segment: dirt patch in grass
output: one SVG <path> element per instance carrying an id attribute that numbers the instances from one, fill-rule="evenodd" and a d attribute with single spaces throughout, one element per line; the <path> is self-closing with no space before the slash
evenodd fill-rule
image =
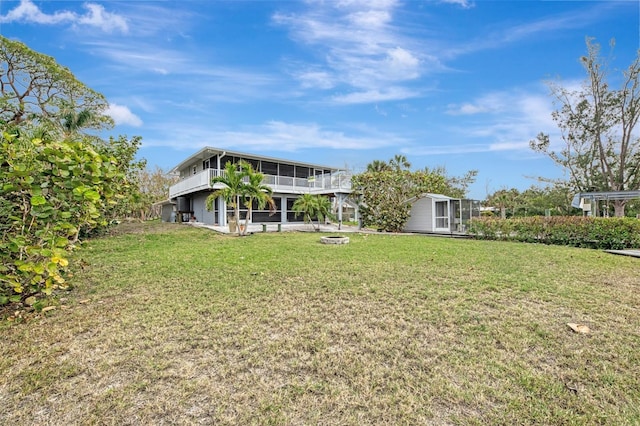
<path id="1" fill-rule="evenodd" d="M 347 246 L 323 247 L 312 233 L 263 234 L 242 238 L 227 237 L 192 227 L 152 225 L 151 232 L 125 232 L 116 237 L 94 240 L 77 255 L 88 265 L 74 274 L 75 290 L 67 296 L 68 311 L 52 311 L 29 323 L 2 327 L 3 344 L 0 350 L 0 424 L 612 424 L 631 424 L 640 421 L 639 324 L 638 260 L 606 255 L 597 251 L 507 243 L 463 241 L 392 235 L 352 235 Z M 593 331 L 586 336 L 567 328 L 568 322 L 586 323 Z"/>

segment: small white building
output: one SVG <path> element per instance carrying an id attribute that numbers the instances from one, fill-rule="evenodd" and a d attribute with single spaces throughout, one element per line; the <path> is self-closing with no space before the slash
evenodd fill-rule
<path id="1" fill-rule="evenodd" d="M 410 201 L 412 205 L 409 219 L 406 224 L 404 230 L 408 232 L 447 233 L 465 233 L 469 221 L 480 216 L 480 202 L 476 200 L 464 199 L 458 199 L 438 194 L 427 193 L 414 198 Z"/>

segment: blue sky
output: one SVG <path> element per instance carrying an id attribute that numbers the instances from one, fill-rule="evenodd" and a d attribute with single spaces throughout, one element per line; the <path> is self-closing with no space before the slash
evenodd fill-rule
<path id="1" fill-rule="evenodd" d="M 416 168 L 443 166 L 454 176 L 475 168 L 479 173 L 469 195 L 481 199 L 500 188 L 525 189 L 536 182 L 531 177 L 562 177 L 562 170 L 528 148 L 528 141 L 542 131 L 550 133 L 553 143 L 562 143 L 550 115 L 554 107 L 545 81 L 560 78 L 563 85 L 577 87 L 585 75 L 577 59 L 585 53 L 585 36 L 594 37 L 608 54 L 609 39 L 616 38 L 612 71 L 628 67 L 640 46 L 640 1 L 331 0 L 303 1 L 66 1 L 0 0 L 0 34 L 21 41 L 34 50 L 52 56 L 88 86 L 104 94 L 111 104 L 110 112 L 117 124 L 110 134 L 142 135 L 141 157 L 167 170 L 205 145 L 352 169 L 361 172 L 372 159 L 387 160 L 397 154 L 404 154 Z"/>

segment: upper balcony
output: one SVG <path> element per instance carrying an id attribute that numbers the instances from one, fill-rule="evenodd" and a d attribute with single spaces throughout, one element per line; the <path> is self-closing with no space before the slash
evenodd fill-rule
<path id="1" fill-rule="evenodd" d="M 319 194 L 337 192 L 351 192 L 351 175 L 345 172 L 336 172 L 338 173 L 320 175 L 308 178 L 297 178 L 284 176 L 264 175 L 263 183 L 271 187 L 274 193 L 286 193 L 299 194 L 311 192 Z M 170 199 L 199 191 L 217 189 L 221 188 L 220 184 L 212 185 L 213 178 L 222 175 L 225 171 L 216 169 L 207 169 L 182 180 L 170 187 L 169 194 Z"/>

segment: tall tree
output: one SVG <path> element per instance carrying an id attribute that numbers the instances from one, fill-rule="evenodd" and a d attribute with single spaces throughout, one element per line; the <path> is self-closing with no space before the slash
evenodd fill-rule
<path id="1" fill-rule="evenodd" d="M 559 128 L 564 145 L 560 150 L 553 149 L 548 134 L 540 133 L 536 139 L 530 142 L 531 148 L 545 154 L 569 172 L 570 183 L 578 192 L 599 191 L 614 191 L 637 190 L 640 186 L 640 140 L 634 132 L 640 116 L 640 53 L 622 74 L 620 89 L 611 89 L 608 82 L 610 59 L 601 57 L 600 45 L 587 38 L 587 55 L 579 59 L 588 75 L 581 89 L 573 90 L 554 83 L 549 84 L 551 91 L 559 108 L 552 115 Z M 625 200 L 614 201 L 615 216 L 624 216 Z"/>
<path id="2" fill-rule="evenodd" d="M 35 122 L 39 124 L 52 123 L 63 131 L 73 128 L 77 131 L 81 129 L 99 129 L 111 127 L 114 123 L 107 115 L 103 115 L 109 105 L 103 95 L 89 88 L 74 77 L 70 70 L 58 64 L 52 57 L 33 51 L 23 44 L 0 35 L 0 121 L 8 125 L 15 125 L 27 122 Z"/>

